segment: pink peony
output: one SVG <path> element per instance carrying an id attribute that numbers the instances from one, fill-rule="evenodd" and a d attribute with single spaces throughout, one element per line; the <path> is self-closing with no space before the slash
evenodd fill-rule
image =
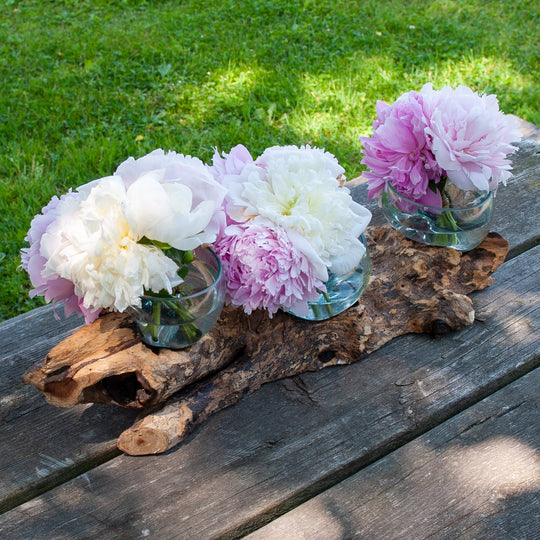
<path id="1" fill-rule="evenodd" d="M 493 95 L 481 96 L 464 86 L 453 89 L 449 87 L 434 92 L 431 84 L 426 84 L 419 93 L 412 91 L 404 94 L 391 105 L 377 102 L 377 116 L 372 137 L 360 137 L 364 147 L 364 157 L 362 161 L 369 169 L 365 174 L 369 184 L 368 198 L 379 196 L 389 182 L 402 195 L 427 205 L 441 206 L 441 197 L 438 190 L 428 188 L 428 184 L 437 184 L 442 178 L 446 178 L 457 187 L 466 191 L 496 191 L 500 181 L 504 183 L 510 176 L 511 163 L 506 157 L 518 149 L 510 143 L 521 139 L 515 119 L 505 115 L 499 110 L 497 98 Z"/>
<path id="2" fill-rule="evenodd" d="M 63 302 L 65 316 L 67 317 L 73 313 L 79 313 L 84 315 L 86 324 L 92 323 L 98 316 L 101 310 L 88 309 L 83 306 L 83 299 L 74 294 L 74 284 L 68 280 L 54 275 L 44 277 L 44 271 L 47 260 L 41 253 L 41 240 L 49 227 L 58 218 L 57 206 L 61 200 L 78 197 L 80 195 L 71 191 L 59 198 L 54 196 L 48 204 L 42 209 L 42 213 L 34 217 L 25 240 L 29 243 L 29 247 L 21 249 L 21 267 L 28 272 L 33 288 L 29 293 L 30 297 L 43 296 L 46 302 L 52 302 L 54 307 L 59 301 Z"/>
<path id="3" fill-rule="evenodd" d="M 229 154 L 223 153 L 221 157 L 216 148 L 213 159 L 212 171 L 215 177 L 222 184 L 224 179 L 230 176 L 234 177 L 240 175 L 247 164 L 253 164 L 254 161 L 248 149 L 242 145 L 237 145 L 230 150 Z"/>
<path id="4" fill-rule="evenodd" d="M 429 142 L 425 133 L 426 121 L 422 107 L 422 99 L 419 93 L 412 91 L 403 95 L 391 105 L 377 101 L 377 119 L 374 123 L 374 131 L 371 138 L 365 137 L 359 138 L 364 146 L 364 157 L 361 161 L 370 169 L 365 174 L 369 185 L 368 198 L 378 197 L 384 189 L 387 182 L 391 183 L 399 193 L 416 200 L 426 195 L 429 181 L 439 182 L 441 171 L 429 147 Z"/>
<path id="5" fill-rule="evenodd" d="M 308 313 L 308 302 L 315 301 L 319 298 L 319 291 L 326 291 L 324 283 L 315 277 L 310 262 L 305 255 L 294 246 L 288 234 L 280 228 L 271 228 L 260 222 L 247 222 L 249 223 L 229 226 L 213 246 L 221 260 L 227 280 L 227 290 L 228 302 L 234 306 L 242 306 L 247 314 L 258 308 L 267 309 L 271 317 L 280 308 L 304 315 Z"/>
<path id="6" fill-rule="evenodd" d="M 431 84 L 426 84 L 420 92 L 427 121 L 425 132 L 431 141 L 431 149 L 438 163 L 452 183 L 462 190 L 493 191 L 497 189 L 499 182 L 505 183 L 510 176 L 511 163 L 506 157 L 518 149 L 510 143 L 520 140 L 521 136 L 515 119 L 499 110 L 498 101 L 495 95 L 481 95 L 464 86 L 460 86 L 455 89 L 445 87 L 438 91 L 434 91 Z"/>

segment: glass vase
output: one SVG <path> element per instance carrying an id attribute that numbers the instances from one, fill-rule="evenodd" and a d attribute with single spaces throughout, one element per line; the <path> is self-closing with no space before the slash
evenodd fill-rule
<path id="1" fill-rule="evenodd" d="M 488 234 L 493 215 L 493 192 L 481 192 L 463 191 L 448 183 L 443 197 L 449 205 L 444 207 L 427 206 L 408 198 L 397 192 L 392 185 L 387 184 L 388 190 L 382 194 L 381 204 L 384 215 L 393 228 L 412 240 L 429 245 L 448 247 L 463 251 L 468 251 L 479 245 Z"/>
<path id="2" fill-rule="evenodd" d="M 352 306 L 356 303 L 367 286 L 369 279 L 371 267 L 371 261 L 365 238 L 363 235 L 359 238 L 366 248 L 365 254 L 355 268 L 346 274 L 340 275 L 335 274 L 329 270 L 329 279 L 325 284 L 327 289 L 326 293 L 321 293 L 316 302 L 308 302 L 308 314 L 299 314 L 292 311 L 290 313 L 299 318 L 312 321 L 322 321 L 339 314 Z"/>
<path id="3" fill-rule="evenodd" d="M 217 321 L 223 308 L 225 296 L 225 282 L 220 261 L 216 254 L 209 248 L 198 248 L 195 252 L 195 258 L 189 265 L 189 270 L 180 287 L 182 292 L 171 297 L 149 296 L 141 296 L 141 307 L 130 306 L 127 311 L 136 322 L 144 343 L 151 346 L 175 349 L 182 349 L 192 344 L 206 334 Z"/>

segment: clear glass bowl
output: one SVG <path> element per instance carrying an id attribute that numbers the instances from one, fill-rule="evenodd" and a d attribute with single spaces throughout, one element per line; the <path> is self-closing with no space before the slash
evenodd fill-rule
<path id="1" fill-rule="evenodd" d="M 183 293 L 173 297 L 141 296 L 141 307 L 130 306 L 127 311 L 136 322 L 144 342 L 151 346 L 175 349 L 182 349 L 192 344 L 206 334 L 217 321 L 223 308 L 225 296 L 225 281 L 220 261 L 216 254 L 209 248 L 198 248 L 195 252 L 195 260 L 189 264 L 189 270 L 181 286 Z"/>
<path id="2" fill-rule="evenodd" d="M 450 203 L 450 207 L 437 207 L 423 205 L 398 193 L 393 186 L 387 183 L 388 191 L 384 192 L 381 199 L 381 204 L 384 215 L 393 228 L 412 240 L 430 245 L 449 247 L 462 251 L 468 251 L 479 245 L 488 234 L 493 215 L 493 192 L 473 192 L 460 190 L 454 186 L 449 185 L 446 193 Z"/>
<path id="3" fill-rule="evenodd" d="M 290 313 L 298 317 L 306 320 L 317 321 L 325 320 L 341 313 L 356 303 L 367 286 L 369 279 L 371 268 L 371 261 L 365 238 L 363 235 L 359 238 L 366 248 L 365 253 L 359 263 L 353 270 L 346 274 L 342 275 L 337 275 L 329 271 L 329 279 L 325 284 L 327 289 L 326 293 L 320 295 L 317 301 L 308 303 L 309 311 L 307 315 L 301 315 L 291 311 Z"/>

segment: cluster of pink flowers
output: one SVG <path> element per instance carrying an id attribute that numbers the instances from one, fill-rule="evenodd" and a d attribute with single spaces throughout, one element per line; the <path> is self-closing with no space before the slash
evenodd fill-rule
<path id="1" fill-rule="evenodd" d="M 480 95 L 464 85 L 456 88 L 445 87 L 438 91 L 434 91 L 431 84 L 426 84 L 420 92 L 412 91 L 403 94 L 391 105 L 377 101 L 377 119 L 374 123 L 372 136 L 359 138 L 365 148 L 362 162 L 369 170 L 365 173 L 369 187 L 368 197 L 373 198 L 381 195 L 389 182 L 398 192 L 406 197 L 430 206 L 441 206 L 440 186 L 445 184 L 440 180 L 448 180 L 460 189 L 467 191 L 496 191 L 499 183 L 505 183 L 510 176 L 511 164 L 507 156 L 518 149 L 510 143 L 518 141 L 521 137 L 516 120 L 500 111 L 497 98 L 493 95 Z"/>
<path id="2" fill-rule="evenodd" d="M 364 254 L 365 248 L 358 238 L 369 224 L 371 213 L 353 200 L 344 184 L 344 170 L 330 153 L 318 148 L 289 146 L 268 148 L 255 160 L 244 146 L 238 145 L 227 154 L 215 154 L 213 160 L 214 177 L 229 190 L 225 200 L 227 225 L 213 246 L 221 260 L 226 276 L 228 302 L 234 306 L 242 306 L 247 313 L 259 308 L 266 309 L 271 317 L 279 308 L 306 316 L 309 311 L 308 302 L 315 302 L 326 289 L 325 284 L 331 271 L 342 273 L 353 270 Z"/>

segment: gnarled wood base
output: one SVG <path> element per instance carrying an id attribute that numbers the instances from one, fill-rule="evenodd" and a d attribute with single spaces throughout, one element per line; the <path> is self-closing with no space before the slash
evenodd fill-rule
<path id="1" fill-rule="evenodd" d="M 334 365 L 351 363 L 363 357 L 397 336 L 412 332 L 439 335 L 460 329 L 474 322 L 474 307 L 466 294 L 489 286 L 494 279 L 490 276 L 503 262 L 508 250 L 508 242 L 492 232 L 479 247 L 465 254 L 451 249 L 425 246 L 408 240 L 388 226 L 372 228 L 367 237 L 372 263 L 371 280 L 359 303 L 343 313 L 326 321 L 310 322 L 279 312 L 271 320 L 263 311 L 246 316 L 240 309 L 226 308 L 217 324 L 205 337 L 189 348 L 181 351 L 151 349 L 142 344 L 134 325 L 126 315 L 106 314 L 93 324 L 82 328 L 52 349 L 46 358 L 25 375 L 24 381 L 35 386 L 43 392 L 48 402 L 58 406 L 69 406 L 84 402 L 102 402 L 153 410 L 121 435 L 117 445 L 122 451 L 135 455 L 163 452 L 178 443 L 211 414 L 234 403 L 266 382 Z"/>

